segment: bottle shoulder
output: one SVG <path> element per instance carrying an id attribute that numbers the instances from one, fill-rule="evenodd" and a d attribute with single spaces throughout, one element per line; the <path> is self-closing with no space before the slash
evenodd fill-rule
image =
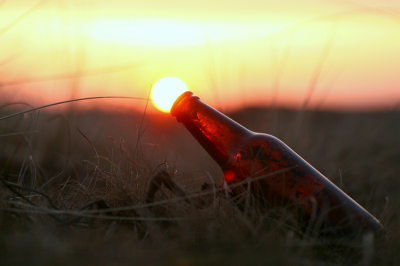
<path id="1" fill-rule="evenodd" d="M 280 139 L 275 136 L 269 134 L 263 133 L 251 132 L 253 133 L 251 137 L 249 137 L 249 141 L 267 141 L 278 142 L 283 143 Z"/>
<path id="2" fill-rule="evenodd" d="M 235 168 L 241 169 L 242 173 L 246 176 L 252 175 L 256 172 L 261 174 L 263 173 L 280 171 L 283 169 L 290 170 L 296 168 L 298 172 L 300 170 L 295 166 L 307 164 L 303 159 L 282 141 L 278 138 L 272 135 L 259 133 L 255 133 L 240 145 L 238 147 L 235 152 L 230 165 Z M 246 171 L 242 170 L 246 168 Z"/>
<path id="3" fill-rule="evenodd" d="M 279 150 L 283 149 L 285 150 L 290 149 L 288 150 L 292 151 L 284 142 L 275 136 L 269 134 L 261 133 L 256 133 L 254 132 L 243 144 L 241 148 L 245 148 L 249 149 L 250 148 L 255 149 L 257 146 L 260 149 L 275 150 Z"/>

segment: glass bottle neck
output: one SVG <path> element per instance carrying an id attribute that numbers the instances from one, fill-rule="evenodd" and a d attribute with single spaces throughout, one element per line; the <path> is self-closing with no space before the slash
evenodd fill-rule
<path id="1" fill-rule="evenodd" d="M 254 133 L 234 121 L 201 101 L 200 101 L 199 97 L 193 95 L 193 93 L 188 91 L 182 94 L 175 102 L 171 110 L 171 115 L 176 117 L 178 121 L 182 123 L 203 147 L 213 158 L 218 163 L 222 169 L 226 169 L 229 163 L 229 159 L 232 159 L 237 149 L 245 140 L 254 135 Z"/>

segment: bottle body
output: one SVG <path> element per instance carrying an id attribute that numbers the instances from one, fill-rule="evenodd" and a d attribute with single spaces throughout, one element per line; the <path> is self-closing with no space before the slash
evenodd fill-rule
<path id="1" fill-rule="evenodd" d="M 180 96 L 174 104 L 171 113 L 178 121 L 182 123 L 219 165 L 223 171 L 226 182 L 231 185 L 232 193 L 237 197 L 248 192 L 248 185 L 255 199 L 264 206 L 283 206 L 292 208 L 298 212 L 305 223 L 318 229 L 327 229 L 330 233 L 347 235 L 369 230 L 375 232 L 380 231 L 382 227 L 379 221 L 314 168 L 285 144 L 274 136 L 252 132 L 201 101 L 189 91 Z"/>
<path id="2" fill-rule="evenodd" d="M 234 172 L 234 178 L 228 182 L 232 183 L 243 182 L 241 179 L 251 178 L 251 189 L 258 201 L 268 206 L 285 206 L 298 212 L 299 218 L 314 229 L 330 234 L 350 235 L 356 233 L 369 230 L 375 232 L 380 231 L 382 227 L 378 220 L 340 189 L 280 140 L 273 136 L 265 134 L 255 134 L 240 147 L 229 164 L 230 170 Z M 247 193 L 239 186 L 235 194 Z"/>

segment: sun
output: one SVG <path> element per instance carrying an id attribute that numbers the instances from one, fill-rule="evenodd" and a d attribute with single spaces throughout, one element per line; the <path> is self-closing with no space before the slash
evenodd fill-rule
<path id="1" fill-rule="evenodd" d="M 151 94 L 151 98 L 155 107 L 161 111 L 165 112 L 169 112 L 173 104 L 178 97 L 184 92 L 188 90 L 186 85 L 180 78 L 170 76 L 162 78 L 155 83 L 152 89 Z"/>

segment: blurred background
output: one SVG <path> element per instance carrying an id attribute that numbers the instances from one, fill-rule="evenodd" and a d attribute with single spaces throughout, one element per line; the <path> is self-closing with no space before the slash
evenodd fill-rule
<path id="1" fill-rule="evenodd" d="M 400 62 L 400 35 L 399 2 L 392 0 L 345 1 L 335 0 L 315 1 L 311 0 L 255 1 L 139 1 L 117 0 L 113 1 L 91 0 L 80 1 L 70 0 L 39 1 L 29 0 L 2 0 L 0 4 L 0 44 L 1 102 L 24 101 L 37 105 L 79 97 L 119 95 L 146 98 L 153 83 L 165 76 L 176 76 L 184 80 L 191 90 L 209 104 L 224 111 L 236 110 L 246 106 L 282 106 L 293 108 L 344 110 L 389 109 L 396 108 L 400 102 L 399 76 Z M 135 105 L 137 109 L 143 109 L 143 103 L 113 100 L 110 104 L 103 104 L 104 109 Z M 100 107 L 97 103 L 88 102 L 78 108 Z"/>
<path id="2" fill-rule="evenodd" d="M 185 81 L 189 88 L 205 102 L 227 114 L 252 130 L 276 135 L 338 185 L 343 181 L 353 197 L 366 204 L 376 196 L 383 205 L 393 182 L 398 184 L 400 150 L 398 145 L 400 85 L 400 4 L 396 1 L 383 0 L 355 1 L 244 1 L 111 1 L 62 1 L 2 0 L 0 4 L 0 111 L 2 117 L 29 108 L 76 98 L 98 96 L 123 96 L 147 98 L 152 85 L 163 76 L 176 76 Z M 82 178 L 98 166 L 103 169 L 116 167 L 132 174 L 131 163 L 137 161 L 148 170 L 150 176 L 164 161 L 177 170 L 176 179 L 209 181 L 209 174 L 217 181 L 221 180 L 221 170 L 175 118 L 158 111 L 148 101 L 128 99 L 98 99 L 58 105 L 0 121 L 1 173 L 8 179 L 35 186 L 59 179 Z"/>
<path id="3" fill-rule="evenodd" d="M 171 245 L 167 231 L 150 231 L 151 244 L 131 235 L 136 231 L 129 227 L 118 234 L 117 228 L 126 228 L 116 218 L 136 216 L 117 212 L 115 221 L 96 219 L 99 230 L 92 230 L 92 222 L 75 223 L 63 231 L 46 215 L 27 212 L 39 210 L 25 199 L 41 207 L 52 208 L 51 201 L 61 210 L 76 210 L 99 197 L 110 207 L 142 205 L 149 181 L 156 171 L 165 168 L 166 162 L 175 181 L 189 192 L 199 191 L 203 183 L 222 182 L 222 173 L 219 167 L 181 124 L 171 114 L 159 112 L 147 99 L 153 84 L 162 77 L 173 76 L 180 78 L 201 100 L 231 117 L 251 130 L 275 135 L 379 219 L 387 230 L 389 238 L 376 252 L 382 260 L 378 263 L 392 265 L 399 261 L 400 159 L 400 2 L 396 0 L 282 0 L 161 1 L 97 0 L 0 0 L 0 179 L 0 232 L 1 260 L 6 262 L 24 260 L 26 264 L 54 264 L 89 257 L 104 264 L 106 257 L 114 264 L 117 259 L 128 258 L 165 264 L 163 253 L 175 263 L 183 256 L 178 246 Z M 212 259 L 231 258 L 233 265 L 250 259 L 282 258 L 282 265 L 288 265 L 288 259 L 310 266 L 292 254 L 314 254 L 314 246 L 297 242 L 292 231 L 285 231 L 278 242 L 273 237 L 276 227 L 261 233 L 244 218 L 240 219 L 228 211 L 219 218 L 226 208 L 218 208 L 213 215 L 197 219 L 199 213 L 187 212 L 186 216 L 196 221 L 195 225 L 178 226 L 176 232 L 184 247 L 192 246 L 212 255 Z M 144 99 L 95 99 L 62 104 L 7 118 L 10 114 L 66 100 L 97 96 L 114 96 L 137 97 Z M 222 240 L 238 244 L 224 256 L 211 243 Z M 362 250 L 366 257 L 366 266 L 373 253 L 372 241 L 362 243 Z M 253 242 L 248 248 L 258 256 L 250 256 L 243 247 L 248 239 Z M 80 241 L 82 235 L 97 235 L 99 240 Z M 141 250 L 126 244 L 136 241 L 142 246 Z M 107 239 L 114 235 L 116 241 L 107 245 Z M 172 211 L 171 217 L 179 218 L 181 213 Z M 173 210 L 182 205 L 172 202 Z M 67 234 L 74 241 L 66 242 Z M 199 262 L 208 257 L 201 254 Z M 28 235 L 21 234 L 28 227 Z"/>

